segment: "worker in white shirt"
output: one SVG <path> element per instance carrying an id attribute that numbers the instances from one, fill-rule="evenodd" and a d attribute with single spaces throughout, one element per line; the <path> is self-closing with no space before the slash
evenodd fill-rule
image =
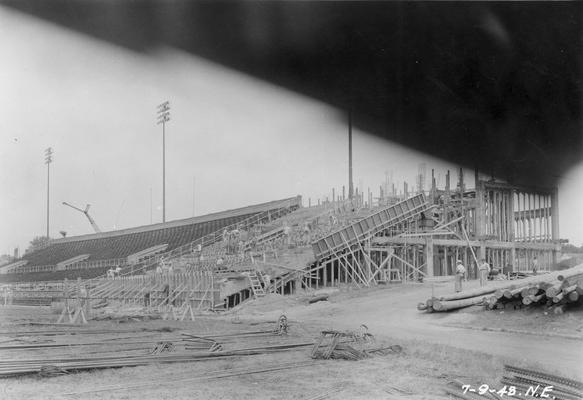
<path id="1" fill-rule="evenodd" d="M 532 268 L 533 275 L 537 275 L 538 269 L 538 261 L 536 255 L 533 259 L 531 264 Z"/>
<path id="2" fill-rule="evenodd" d="M 462 263 L 461 260 L 458 259 L 456 263 L 455 287 L 455 291 L 457 292 L 461 292 L 462 290 L 462 282 L 464 278 L 466 271 L 466 269 Z"/>
<path id="3" fill-rule="evenodd" d="M 481 286 L 485 286 L 487 282 L 488 276 L 491 270 L 489 265 L 486 261 L 486 259 L 482 258 L 481 263 L 478 268 L 479 273 L 480 285 Z"/>

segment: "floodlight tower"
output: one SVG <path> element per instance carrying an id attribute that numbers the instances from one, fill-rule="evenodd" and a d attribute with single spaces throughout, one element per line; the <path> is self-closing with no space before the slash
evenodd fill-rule
<path id="1" fill-rule="evenodd" d="M 50 222 L 49 215 L 49 208 L 50 180 L 50 163 L 52 163 L 52 157 L 53 151 L 51 147 L 50 147 L 45 150 L 45 163 L 47 166 L 47 214 L 46 235 L 47 239 L 49 236 L 49 220 Z"/>
<path id="2" fill-rule="evenodd" d="M 157 124 L 162 124 L 163 128 L 163 189 L 163 222 L 165 222 L 165 210 L 166 212 L 165 204 L 166 200 L 165 191 L 165 123 L 170 121 L 170 108 L 169 101 L 167 101 L 159 105 L 158 104 L 157 119 Z"/>

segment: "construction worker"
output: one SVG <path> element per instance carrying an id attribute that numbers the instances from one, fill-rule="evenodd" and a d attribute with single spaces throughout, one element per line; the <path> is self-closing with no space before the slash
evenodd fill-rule
<path id="1" fill-rule="evenodd" d="M 284 245 L 287 249 L 288 248 L 291 243 L 291 234 L 292 230 L 290 226 L 288 224 L 286 220 L 284 223 L 283 232 L 284 238 L 283 236 Z"/>
<path id="2" fill-rule="evenodd" d="M 485 286 L 487 282 L 488 276 L 490 272 L 490 267 L 485 258 L 481 258 L 481 263 L 478 268 L 479 273 L 480 285 L 481 286 Z"/>
<path id="3" fill-rule="evenodd" d="M 165 299 L 165 303 L 168 305 L 169 304 L 170 296 L 170 285 L 167 283 L 165 283 L 163 287 L 163 298 Z"/>
<path id="4" fill-rule="evenodd" d="M 538 261 L 536 255 L 533 259 L 531 264 L 533 273 L 535 275 L 537 275 L 538 269 Z"/>
<path id="5" fill-rule="evenodd" d="M 223 268 L 224 261 L 222 257 L 219 257 L 216 262 L 217 270 L 222 270 Z"/>
<path id="6" fill-rule="evenodd" d="M 455 292 L 461 292 L 462 290 L 462 282 L 464 278 L 466 271 L 466 269 L 462 263 L 461 260 L 458 259 L 456 263 L 455 287 Z"/>
<path id="7" fill-rule="evenodd" d="M 270 275 L 266 274 L 263 274 L 263 284 L 265 291 L 268 288 L 271 282 L 271 278 Z"/>

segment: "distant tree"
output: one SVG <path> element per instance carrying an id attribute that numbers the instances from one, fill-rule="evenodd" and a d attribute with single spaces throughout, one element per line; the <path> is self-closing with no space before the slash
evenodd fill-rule
<path id="1" fill-rule="evenodd" d="M 562 253 L 583 253 L 583 245 L 579 247 L 576 246 L 572 244 L 566 243 L 568 244 L 563 244 L 561 249 L 562 251 Z"/>
<path id="2" fill-rule="evenodd" d="M 51 239 L 50 237 L 42 236 L 37 236 L 30 241 L 30 245 L 29 246 L 25 251 L 25 253 L 29 253 L 43 248 L 48 244 Z"/>

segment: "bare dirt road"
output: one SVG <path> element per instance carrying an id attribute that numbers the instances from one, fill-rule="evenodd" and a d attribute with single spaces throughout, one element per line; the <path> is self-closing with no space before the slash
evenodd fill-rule
<path id="1" fill-rule="evenodd" d="M 497 311 L 486 311 L 476 308 L 473 312 L 435 313 L 431 314 L 419 312 L 415 307 L 417 303 L 431 297 L 432 291 L 437 295 L 451 291 L 450 283 L 435 284 L 410 284 L 395 286 L 383 286 L 373 289 L 350 291 L 332 292 L 329 301 L 317 303 L 309 306 L 303 305 L 265 312 L 273 319 L 278 312 L 285 312 L 290 319 L 301 321 L 307 325 L 338 329 L 354 329 L 364 323 L 371 332 L 380 337 L 403 339 L 413 339 L 432 344 L 447 345 L 466 350 L 481 352 L 510 360 L 516 360 L 542 367 L 560 374 L 577 378 L 583 378 L 583 341 L 559 336 L 492 331 L 470 328 L 475 327 L 474 321 L 487 317 L 496 318 Z M 453 323 L 465 326 L 465 328 L 446 326 Z M 581 326 L 583 314 L 577 316 Z M 541 326 L 539 332 L 545 333 L 545 327 Z M 512 331 L 514 327 L 507 326 L 507 330 Z M 550 316 L 558 318 L 567 318 L 564 316 Z M 520 329 L 522 331 L 528 331 L 528 327 Z"/>

